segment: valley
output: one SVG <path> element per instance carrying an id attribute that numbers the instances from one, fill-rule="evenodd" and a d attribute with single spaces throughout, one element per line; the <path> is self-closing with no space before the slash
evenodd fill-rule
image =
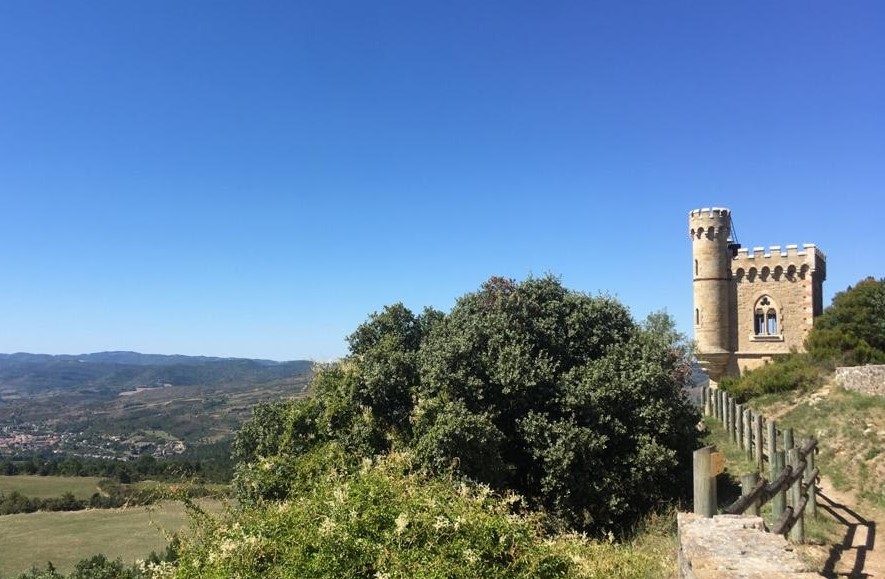
<path id="1" fill-rule="evenodd" d="M 195 448 L 228 439 L 249 415 L 254 404 L 303 394 L 310 376 L 311 363 L 307 361 L 277 362 L 261 360 L 146 355 L 129 352 L 108 352 L 81 356 L 50 356 L 27 354 L 0 355 L 0 456 L 59 455 L 107 459 L 130 460 L 146 455 L 161 458 L 182 455 Z"/>

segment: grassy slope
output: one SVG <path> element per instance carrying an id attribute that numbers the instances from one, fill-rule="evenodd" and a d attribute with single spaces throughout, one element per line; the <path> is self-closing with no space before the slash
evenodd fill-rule
<path id="1" fill-rule="evenodd" d="M 146 556 L 153 550 L 160 550 L 166 546 L 168 533 L 182 529 L 188 523 L 184 506 L 179 503 L 165 503 L 157 506 L 122 509 L 92 510 L 73 512 L 45 512 L 3 516 L 0 520 L 0 576 L 5 577 L 27 570 L 34 564 L 42 564 L 50 560 L 62 571 L 70 571 L 74 563 L 92 554 L 103 553 L 111 558 L 122 557 L 127 563 Z M 216 509 L 218 502 L 205 503 Z"/>
<path id="2" fill-rule="evenodd" d="M 817 460 L 822 473 L 830 478 L 837 489 L 854 492 L 862 500 L 879 509 L 885 509 L 885 398 L 861 394 L 829 385 L 810 393 L 786 393 L 767 395 L 756 398 L 750 403 L 768 416 L 775 416 L 780 426 L 794 428 L 799 437 L 811 435 L 818 438 L 820 449 Z"/>
<path id="3" fill-rule="evenodd" d="M 0 476 L 0 492 L 6 493 L 17 491 L 28 497 L 43 498 L 58 498 L 66 492 L 72 492 L 79 499 L 89 499 L 94 493 L 99 491 L 97 484 L 101 479 L 97 477 L 36 476 L 24 475 Z"/>

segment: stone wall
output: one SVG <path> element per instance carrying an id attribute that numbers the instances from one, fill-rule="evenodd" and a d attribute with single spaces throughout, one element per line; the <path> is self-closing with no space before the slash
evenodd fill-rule
<path id="1" fill-rule="evenodd" d="M 802 561 L 784 537 L 766 532 L 762 518 L 754 516 L 718 515 L 712 518 L 704 518 L 691 513 L 678 513 L 678 552 L 679 577 L 691 579 L 736 578 L 761 578 L 776 579 L 821 577 Z"/>
<path id="2" fill-rule="evenodd" d="M 864 394 L 885 396 L 885 365 L 866 365 L 868 366 L 848 367 L 844 367 L 836 368 L 834 379 L 837 385 L 849 390 L 853 390 Z"/>

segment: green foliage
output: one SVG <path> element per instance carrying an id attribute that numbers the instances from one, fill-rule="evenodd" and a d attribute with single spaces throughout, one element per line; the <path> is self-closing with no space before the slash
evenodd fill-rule
<path id="1" fill-rule="evenodd" d="M 190 448 L 181 456 L 158 458 L 148 455 L 142 455 L 136 461 L 78 456 L 66 454 L 45 456 L 34 453 L 21 453 L 0 459 L 0 475 L 29 475 L 83 477 L 93 476 L 117 479 L 126 479 L 130 482 L 147 479 L 168 481 L 195 480 L 210 482 L 228 482 L 232 476 L 233 465 L 231 461 L 230 438 L 213 443 Z"/>
<path id="2" fill-rule="evenodd" d="M 167 575 L 172 568 L 168 563 L 174 560 L 175 554 L 168 549 L 163 558 L 153 552 L 148 560 L 134 565 L 125 565 L 121 559 L 111 560 L 101 553 L 79 561 L 72 572 L 66 575 L 58 572 L 52 563 L 47 563 L 45 567 L 34 567 L 28 572 L 19 575 L 17 579 L 158 579 Z"/>
<path id="3" fill-rule="evenodd" d="M 350 336 L 351 355 L 340 363 L 319 369 L 312 384 L 311 399 L 260 407 L 236 439 L 235 450 L 239 463 L 235 482 L 241 499 L 248 505 L 295 496 L 291 480 L 299 480 L 298 458 L 331 441 L 350 460 L 407 450 L 428 472 L 461 476 L 523 495 L 534 506 L 545 508 L 567 525 L 591 532 L 624 531 L 652 506 L 671 499 L 686 486 L 680 478 L 696 444 L 698 415 L 682 392 L 689 369 L 687 349 L 666 315 L 655 315 L 644 325 L 636 324 L 622 305 L 609 297 L 593 297 L 567 290 L 553 277 L 516 282 L 493 277 L 479 291 L 461 297 L 449 315 L 427 309 L 418 317 L 399 303 L 373 315 Z"/>
<path id="4" fill-rule="evenodd" d="M 823 382 L 826 371 L 814 361 L 810 355 L 806 354 L 793 353 L 785 356 L 777 357 L 773 361 L 753 370 L 747 372 L 739 378 L 728 377 L 722 380 L 721 387 L 731 394 L 740 403 L 760 395 L 791 391 L 799 391 L 804 392 L 812 390 L 820 386 Z"/>
<path id="5" fill-rule="evenodd" d="M 868 363 L 885 363 L 885 279 L 877 280 L 870 277 L 843 291 L 836 294 L 831 305 L 815 320 L 815 324 L 806 341 L 806 349 L 816 360 L 836 365 L 860 365 Z"/>
<path id="6" fill-rule="evenodd" d="M 672 525 L 665 525 L 643 551 L 628 545 L 593 542 L 577 535 L 547 535 L 544 530 L 548 523 L 541 513 L 527 512 L 520 496 L 495 494 L 487 486 L 420 473 L 411 455 L 396 452 L 374 459 L 366 459 L 349 474 L 333 467 L 337 451 L 326 445 L 295 459 L 294 471 L 313 470 L 316 464 L 326 464 L 328 468 L 314 471 L 312 482 L 289 500 L 232 512 L 220 519 L 201 518 L 195 534 L 184 539 L 175 577 L 204 579 L 236 577 L 291 578 L 313 577 L 356 578 L 372 577 L 407 578 L 492 577 L 496 578 L 599 577 L 662 577 L 668 575 L 673 565 Z"/>
<path id="7" fill-rule="evenodd" d="M 103 479 L 96 484 L 100 492 L 95 492 L 88 498 L 77 498 L 73 492 L 67 491 L 56 497 L 38 496 L 28 496 L 18 490 L 5 493 L 0 490 L 0 515 L 5 515 L 43 511 L 77 511 L 87 509 L 105 509 L 154 504 L 162 500 L 175 499 L 189 499 L 222 494 L 219 490 L 196 484 L 169 485 L 158 483 L 149 486 L 133 485 L 124 485 L 109 479 Z"/>
<path id="8" fill-rule="evenodd" d="M 506 441 L 503 433 L 497 428 L 489 415 L 471 413 L 462 401 L 444 402 L 437 398 L 423 404 L 415 411 L 415 432 L 414 451 L 421 462 L 435 472 L 444 472 L 450 468 L 472 473 L 476 478 L 493 484 L 502 482 L 506 478 L 507 466 L 502 455 Z"/>

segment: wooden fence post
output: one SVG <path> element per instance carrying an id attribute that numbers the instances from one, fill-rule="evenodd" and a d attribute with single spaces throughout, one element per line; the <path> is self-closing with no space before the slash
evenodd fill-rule
<path id="1" fill-rule="evenodd" d="M 772 508 L 772 523 L 778 520 L 782 515 L 786 506 L 786 498 L 784 490 L 780 490 L 771 498 Z M 784 451 L 776 451 L 773 453 L 771 463 L 771 478 L 772 482 L 776 480 L 780 473 L 784 469 L 785 463 L 785 455 Z"/>
<path id="2" fill-rule="evenodd" d="M 729 406 L 730 436 L 733 443 L 737 443 L 737 432 L 736 409 L 736 403 L 734 399 L 729 397 Z"/>
<path id="3" fill-rule="evenodd" d="M 794 447 L 794 443 L 793 430 L 792 428 L 786 428 L 783 432 L 783 440 L 784 450 L 788 451 Z"/>
<path id="4" fill-rule="evenodd" d="M 773 482 L 777 475 L 777 471 L 775 469 L 775 461 L 774 456 L 777 449 L 777 433 L 776 422 L 773 420 L 768 420 L 767 428 L 768 440 L 768 454 L 770 478 Z"/>
<path id="5" fill-rule="evenodd" d="M 712 473 L 712 458 L 713 446 L 708 446 L 693 452 L 693 490 L 694 514 L 709 518 L 716 514 L 717 501 L 715 477 Z"/>
<path id="6" fill-rule="evenodd" d="M 741 495 L 744 496 L 749 495 L 755 488 L 759 480 L 759 473 L 748 473 L 741 475 Z M 752 515 L 759 516 L 760 512 L 760 501 L 756 500 L 751 505 L 746 512 Z"/>
<path id="7" fill-rule="evenodd" d="M 712 395 L 713 393 L 713 415 L 715 419 L 720 420 L 720 389 L 714 389 Z"/>
<path id="8" fill-rule="evenodd" d="M 753 434 L 755 443 L 755 457 L 758 471 L 762 473 L 764 467 L 763 452 L 763 419 L 761 413 L 755 413 Z"/>
<path id="9" fill-rule="evenodd" d="M 752 422 L 751 417 L 752 411 L 748 408 L 744 410 L 742 417 L 744 436 L 743 444 L 748 458 L 752 459 L 753 454 L 752 450 L 753 446 L 752 439 Z"/>
<path id="10" fill-rule="evenodd" d="M 723 390 L 721 393 L 721 419 L 723 423 L 723 426 L 727 433 L 728 427 L 728 408 L 727 395 Z"/>
<path id="11" fill-rule="evenodd" d="M 802 475 L 799 474 L 790 488 L 791 500 L 791 505 L 794 510 L 793 516 L 794 520 L 793 524 L 789 532 L 789 538 L 793 541 L 799 543 L 803 542 L 804 538 L 804 512 L 798 510 L 802 499 Z M 788 452 L 787 462 L 793 466 L 794 474 L 800 465 L 799 448 L 791 448 Z"/>
<path id="12" fill-rule="evenodd" d="M 817 493 L 816 485 L 816 481 L 811 479 L 811 475 L 815 467 L 815 454 L 817 449 L 813 448 L 806 457 L 806 467 L 804 475 L 808 488 L 807 492 L 808 498 L 808 503 L 807 508 L 809 515 L 816 516 L 817 512 L 817 501 L 816 497 Z"/>
<path id="13" fill-rule="evenodd" d="M 745 448 L 744 445 L 744 439 L 743 416 L 742 418 L 743 410 L 743 404 L 736 404 L 735 407 L 736 416 L 737 418 L 735 426 L 736 435 L 738 444 L 741 449 Z"/>

